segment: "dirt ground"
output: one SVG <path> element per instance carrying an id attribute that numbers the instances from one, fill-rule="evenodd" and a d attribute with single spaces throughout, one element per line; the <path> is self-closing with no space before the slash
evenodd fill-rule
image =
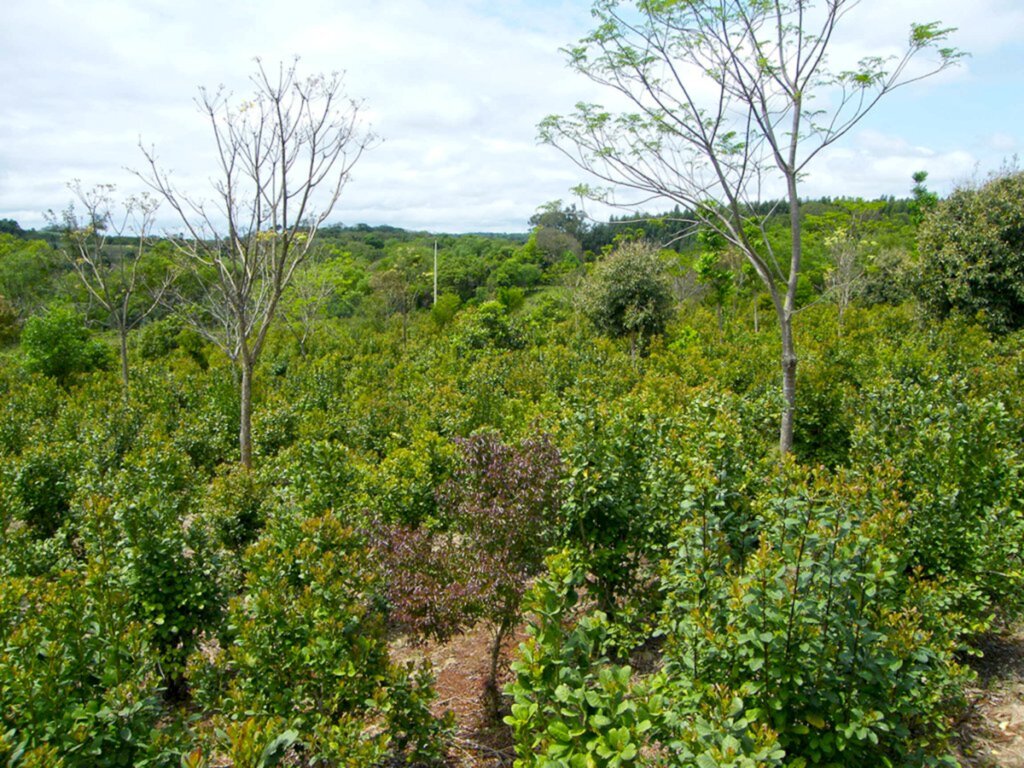
<path id="1" fill-rule="evenodd" d="M 511 765 L 514 758 L 509 730 L 505 725 L 487 722 L 484 701 L 491 637 L 487 628 L 480 626 L 443 644 L 412 645 L 400 638 L 392 647 L 393 658 L 399 661 L 428 659 L 433 667 L 438 695 L 434 708 L 437 715 L 450 711 L 455 715 L 456 728 L 450 755 L 450 768 L 501 768 Z M 1024 768 L 1024 625 L 1015 630 L 988 637 L 982 645 L 983 656 L 970 662 L 979 675 L 976 684 L 966 692 L 970 706 L 958 728 L 957 756 L 965 768 Z M 505 646 L 506 659 L 522 639 L 520 635 L 509 639 Z M 500 683 L 507 682 L 511 676 L 505 664 Z"/>
<path id="2" fill-rule="evenodd" d="M 970 708 L 960 728 L 959 757 L 965 768 L 1024 768 L 1024 625 L 1011 632 L 1006 632 L 986 639 L 981 649 L 985 656 L 971 662 L 978 674 L 977 685 L 967 691 Z"/>
<path id="3" fill-rule="evenodd" d="M 506 725 L 488 722 L 484 698 L 492 636 L 487 628 L 481 625 L 443 644 L 411 645 L 403 640 L 396 641 L 391 648 L 392 658 L 400 662 L 430 660 L 436 680 L 435 686 L 438 696 L 433 708 L 436 715 L 441 716 L 448 710 L 455 716 L 456 729 L 450 753 L 449 768 L 497 768 L 511 765 L 514 758 L 510 731 Z M 520 635 L 508 639 L 504 646 L 504 659 L 508 659 L 524 636 Z M 499 675 L 499 687 L 503 686 L 512 676 L 505 661 Z"/>

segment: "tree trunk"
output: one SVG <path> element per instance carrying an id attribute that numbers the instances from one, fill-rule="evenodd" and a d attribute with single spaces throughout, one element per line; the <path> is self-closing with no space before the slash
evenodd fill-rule
<path id="1" fill-rule="evenodd" d="M 130 384 L 129 377 L 129 368 L 127 342 L 127 328 L 121 325 L 118 329 L 119 333 L 120 349 L 121 372 L 123 388 L 123 394 L 126 400 L 129 394 L 129 388 Z"/>
<path id="2" fill-rule="evenodd" d="M 783 411 L 780 428 L 780 453 L 783 458 L 792 451 L 796 403 L 796 378 L 798 359 L 796 353 L 793 335 L 793 318 L 802 257 L 802 237 L 796 172 L 789 172 L 787 181 L 790 215 L 791 237 L 791 254 L 785 301 L 779 316 L 782 347 L 781 362 L 783 378 Z"/>
<path id="3" fill-rule="evenodd" d="M 252 469 L 252 445 L 251 430 L 252 394 L 253 362 L 244 355 L 240 357 L 241 371 L 240 408 L 240 428 L 239 432 L 240 458 L 241 464 L 247 469 Z"/>
<path id="4" fill-rule="evenodd" d="M 498 668 L 503 642 L 512 627 L 503 621 L 495 625 L 490 652 L 490 662 L 488 676 L 485 686 L 485 701 L 488 715 L 493 722 L 500 722 L 502 696 L 498 686 Z"/>
<path id="5" fill-rule="evenodd" d="M 783 378 L 783 409 L 781 421 L 779 443 L 780 453 L 783 457 L 792 451 L 793 444 L 796 398 L 796 373 L 798 360 L 795 351 L 793 339 L 792 314 L 785 310 L 779 318 L 782 340 L 782 350 L 781 363 Z"/>

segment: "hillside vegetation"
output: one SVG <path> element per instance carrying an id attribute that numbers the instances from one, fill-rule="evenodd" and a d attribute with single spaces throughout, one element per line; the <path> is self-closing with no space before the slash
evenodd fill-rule
<path id="1" fill-rule="evenodd" d="M 802 204 L 805 251 L 795 326 L 800 360 L 794 451 L 779 457 L 779 330 L 760 283 L 727 245 L 705 231 L 676 236 L 677 212 L 594 225 L 557 201 L 541 208 L 526 236 L 437 236 L 383 227 L 322 226 L 311 254 L 284 297 L 253 378 L 252 468 L 240 462 L 238 367 L 212 342 L 199 285 L 174 274 L 170 243 L 109 238 L 101 245 L 106 265 L 141 259 L 138 308 L 127 337 L 127 377 L 118 364 L 118 329 L 71 269 L 66 231 L 24 232 L 11 222 L 0 239 L 0 668 L 0 757 L 8 766 L 343 766 L 444 765 L 453 731 L 434 698 L 432 670 L 396 664 L 390 651 L 396 638 L 437 643 L 479 625 L 492 632 L 490 679 L 483 708 L 508 730 L 520 766 L 915 766 L 955 764 L 950 740 L 973 675 L 966 663 L 982 637 L 1020 617 L 1024 571 L 1024 339 L 1002 265 L 1022 263 L 1020 243 L 989 222 L 961 247 L 955 242 L 980 200 L 935 201 L 821 199 Z M 790 220 L 783 204 L 765 205 L 767 234 L 785 251 Z M 526 631 L 503 679 L 501 641 Z"/>

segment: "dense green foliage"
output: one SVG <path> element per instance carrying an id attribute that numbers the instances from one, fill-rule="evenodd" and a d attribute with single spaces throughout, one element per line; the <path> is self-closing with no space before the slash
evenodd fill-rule
<path id="1" fill-rule="evenodd" d="M 947 199 L 938 203 L 924 219 L 920 240 L 922 272 L 920 294 L 926 304 L 942 317 L 955 310 L 978 318 L 981 323 L 1000 333 L 1024 327 L 1024 171 L 998 175 L 979 188 L 965 187 L 957 190 Z"/>
<path id="2" fill-rule="evenodd" d="M 632 339 L 634 344 L 644 348 L 649 337 L 662 334 L 672 313 L 673 299 L 666 276 L 664 263 L 650 246 L 639 242 L 624 244 L 597 265 L 585 292 L 584 310 L 597 329 L 614 337 L 626 336 Z"/>
<path id="3" fill-rule="evenodd" d="M 268 341 L 254 392 L 254 469 L 238 467 L 238 394 L 229 362 L 172 310 L 130 332 L 135 385 L 126 397 L 108 364 L 115 328 L 97 332 L 73 311 L 25 297 L 21 343 L 3 350 L 0 389 L 0 758 L 13 766 L 391 765 L 439 763 L 450 723 L 435 700 L 430 669 L 398 666 L 390 643 L 398 633 L 442 639 L 484 620 L 493 630 L 496 678 L 502 640 L 526 614 L 529 635 L 515 656 L 508 694 L 491 700 L 508 717 L 519 765 L 932 765 L 948 762 L 949 736 L 969 673 L 962 661 L 979 634 L 1020 614 L 1024 569 L 1023 342 L 1020 332 L 997 335 L 959 314 L 936 321 L 903 291 L 916 235 L 906 203 L 841 201 L 806 203 L 807 286 L 797 337 L 803 354 L 795 456 L 782 465 L 775 449 L 778 329 L 744 271 L 699 236 L 661 252 L 626 237 L 552 256 L 543 238 L 439 237 L 440 303 L 431 308 L 432 237 L 381 228 L 328 229 Z M 626 252 L 655 260 L 632 273 L 648 298 L 630 300 L 658 323 L 626 332 L 590 320 L 587 304 L 608 299 L 600 282 Z M 842 250 L 861 270 L 840 319 L 832 274 Z M 539 226 L 570 228 L 583 247 L 599 236 L 558 206 L 546 206 Z M 42 279 L 30 296 L 58 299 L 59 283 Z M 709 295 L 695 268 L 730 286 Z M 767 232 L 785 243 L 786 217 L 779 215 Z"/>
<path id="4" fill-rule="evenodd" d="M 56 306 L 43 315 L 32 316 L 26 323 L 21 338 L 25 359 L 25 366 L 28 371 L 42 373 L 66 384 L 73 375 L 108 366 L 111 355 L 108 348 L 89 339 L 89 333 L 82 318 L 70 307 Z"/>
<path id="5" fill-rule="evenodd" d="M 25 316 L 52 291 L 53 284 L 58 278 L 57 266 L 61 262 L 58 254 L 42 239 L 29 240 L 9 234 L 0 234 L 0 295 Z"/>

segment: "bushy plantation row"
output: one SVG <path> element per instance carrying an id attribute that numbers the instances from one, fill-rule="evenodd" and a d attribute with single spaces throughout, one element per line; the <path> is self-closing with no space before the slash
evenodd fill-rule
<path id="1" fill-rule="evenodd" d="M 489 707 L 511 727 L 519 766 L 952 765 L 948 750 L 974 639 L 1021 611 L 1024 475 L 1021 335 L 995 336 L 962 320 L 926 320 L 913 304 L 848 308 L 840 328 L 833 304 L 812 304 L 800 315 L 801 395 L 796 453 L 781 464 L 775 444 L 778 414 L 777 331 L 762 317 L 755 332 L 753 300 L 731 302 L 722 325 L 713 306 L 684 305 L 662 335 L 609 340 L 557 292 L 514 302 L 470 305 L 441 320 L 421 311 L 383 321 L 319 320 L 312 348 L 281 328 L 255 380 L 255 470 L 238 467 L 238 391 L 229 365 L 185 330 L 153 346 L 154 330 L 132 333 L 133 388 L 126 399 L 112 369 L 58 376 L 27 372 L 21 352 L 11 348 L 0 373 L 0 754 L 8 766 L 358 766 L 443 763 L 451 722 L 432 713 L 432 670 L 396 666 L 388 645 L 397 634 L 441 640 L 482 621 L 495 639 Z M 503 692 L 498 679 L 500 641 L 524 619 L 529 627 Z M 86 352 L 99 338 L 67 342 Z"/>

